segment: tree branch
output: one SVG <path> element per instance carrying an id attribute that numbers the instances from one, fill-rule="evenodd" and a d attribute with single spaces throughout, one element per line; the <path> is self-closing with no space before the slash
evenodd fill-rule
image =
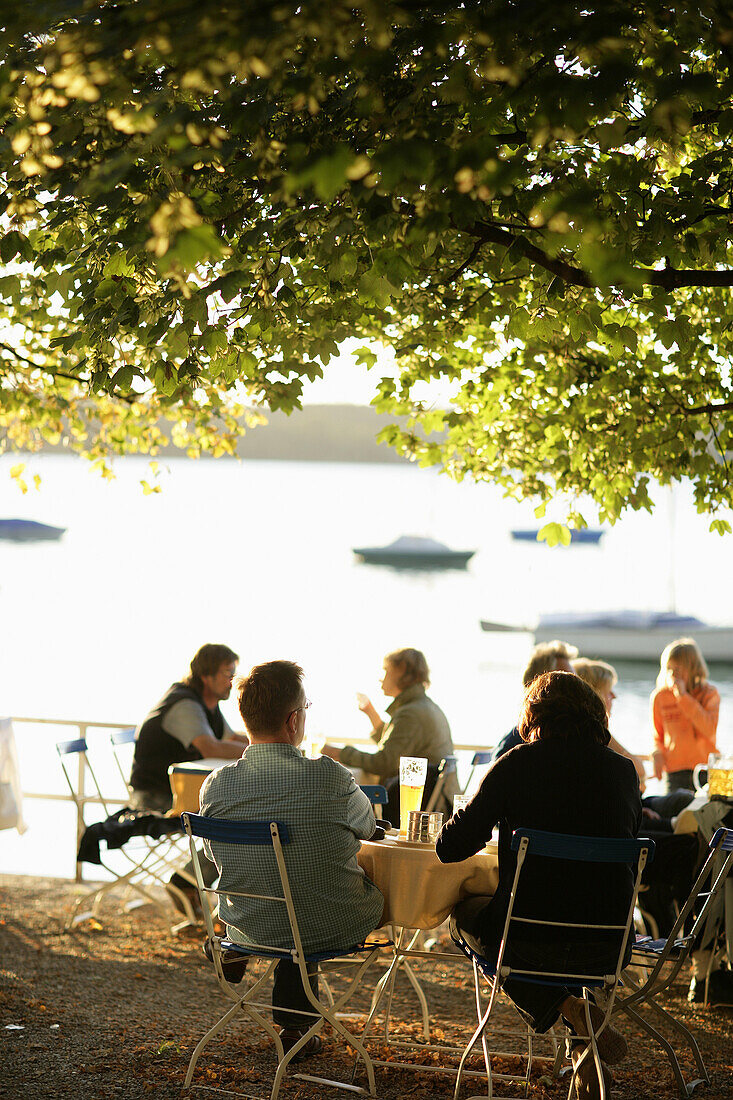
<path id="1" fill-rule="evenodd" d="M 568 284 L 588 288 L 601 285 L 593 281 L 585 271 L 567 262 L 552 257 L 522 236 L 515 236 L 505 230 L 485 222 L 479 222 L 469 229 L 469 233 L 483 241 L 509 247 L 517 246 L 525 258 L 548 271 Z M 733 287 L 733 270 L 728 269 L 720 270 L 713 269 L 687 270 L 670 269 L 656 270 L 632 267 L 629 272 L 634 278 L 628 282 L 649 286 L 656 286 L 669 290 L 693 286 L 716 287 Z M 626 286 L 625 280 L 617 280 L 611 285 Z"/>
<path id="2" fill-rule="evenodd" d="M 697 415 L 721 412 L 729 411 L 733 410 L 733 401 L 729 401 L 716 404 L 712 403 L 683 409 L 684 415 Z"/>

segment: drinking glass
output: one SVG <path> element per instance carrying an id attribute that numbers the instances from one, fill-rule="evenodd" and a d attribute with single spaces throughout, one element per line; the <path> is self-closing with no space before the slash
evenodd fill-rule
<path id="1" fill-rule="evenodd" d="M 401 757 L 399 778 L 400 782 L 400 833 L 406 836 L 409 813 L 414 810 L 420 810 L 427 772 L 428 762 L 426 758 L 419 758 Z"/>

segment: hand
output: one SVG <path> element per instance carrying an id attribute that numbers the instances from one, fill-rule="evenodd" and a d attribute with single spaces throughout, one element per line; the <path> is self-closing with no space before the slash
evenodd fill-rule
<path id="1" fill-rule="evenodd" d="M 645 807 L 642 810 L 643 819 L 651 823 L 659 823 L 662 819 L 660 814 L 653 810 Z"/>
<path id="2" fill-rule="evenodd" d="M 357 704 L 360 711 L 365 712 L 372 708 L 372 702 L 366 694 L 359 692 L 356 693 Z"/>
<path id="3" fill-rule="evenodd" d="M 330 758 L 340 763 L 340 757 L 341 751 L 338 747 L 330 745 L 326 743 L 321 748 L 320 755 Z"/>
<path id="4" fill-rule="evenodd" d="M 652 756 L 654 774 L 657 779 L 661 779 L 663 775 L 666 762 L 666 754 L 661 750 L 655 750 Z"/>

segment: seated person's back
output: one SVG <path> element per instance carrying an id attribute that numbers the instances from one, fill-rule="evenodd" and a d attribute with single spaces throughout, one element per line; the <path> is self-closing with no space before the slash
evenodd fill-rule
<path id="1" fill-rule="evenodd" d="M 282 848 L 296 907 L 305 952 L 341 948 L 360 943 L 378 924 L 384 903 L 381 895 L 356 862 L 361 841 L 373 834 L 375 822 L 371 804 L 347 770 L 328 758 L 306 759 L 293 744 L 258 743 L 255 739 L 240 760 L 212 773 L 201 791 L 201 812 L 207 816 L 243 820 L 274 820 L 286 824 L 291 841 Z M 213 856 L 221 870 L 220 889 L 255 890 L 276 895 L 282 891 L 271 847 L 239 846 L 213 843 Z M 248 899 L 220 899 L 220 917 L 228 925 L 231 938 L 241 943 L 258 942 L 290 947 L 292 941 L 285 907 Z"/>
<path id="2" fill-rule="evenodd" d="M 303 741 L 307 703 L 302 684 L 302 669 L 290 661 L 275 661 L 253 668 L 239 686 L 239 708 L 251 741 L 241 759 L 212 773 L 201 789 L 201 811 L 203 815 L 246 821 L 280 821 L 288 827 L 289 839 L 283 850 L 305 952 L 349 947 L 359 943 L 379 924 L 384 898 L 356 862 L 361 841 L 374 833 L 375 819 L 371 804 L 347 770 L 329 758 L 305 759 L 298 747 Z M 221 873 L 220 888 L 278 895 L 282 890 L 271 846 L 237 846 L 215 842 L 210 848 Z M 249 899 L 220 899 L 220 913 L 233 940 L 244 943 L 257 942 L 291 948 L 292 940 L 285 907 Z"/>

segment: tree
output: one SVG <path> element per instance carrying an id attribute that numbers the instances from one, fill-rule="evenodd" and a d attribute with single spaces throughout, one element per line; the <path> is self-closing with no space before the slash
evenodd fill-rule
<path id="1" fill-rule="evenodd" d="M 9 326 L 0 351 L 1 413 L 12 445 L 59 436 L 101 458 L 111 451 L 156 448 L 166 416 L 184 447 L 231 448 L 241 400 L 292 411 L 299 403 L 303 379 L 319 377 L 346 337 L 363 339 L 360 362 L 373 367 L 375 342 L 391 346 L 401 370 L 377 386 L 377 407 L 411 416 L 407 429 L 388 429 L 390 442 L 423 463 L 441 463 L 454 476 L 496 481 L 513 495 L 546 501 L 558 490 L 591 493 L 606 520 L 650 504 L 649 483 L 691 477 L 699 510 L 714 513 L 731 504 L 732 188 L 731 13 L 725 4 L 676 5 L 649 0 L 539 5 L 530 0 L 305 2 L 249 0 L 212 5 L 186 0 L 46 0 L 5 16 L 0 80 L 2 204 L 2 316 Z M 447 408 L 435 407 L 422 384 L 435 379 L 452 389 Z"/>

